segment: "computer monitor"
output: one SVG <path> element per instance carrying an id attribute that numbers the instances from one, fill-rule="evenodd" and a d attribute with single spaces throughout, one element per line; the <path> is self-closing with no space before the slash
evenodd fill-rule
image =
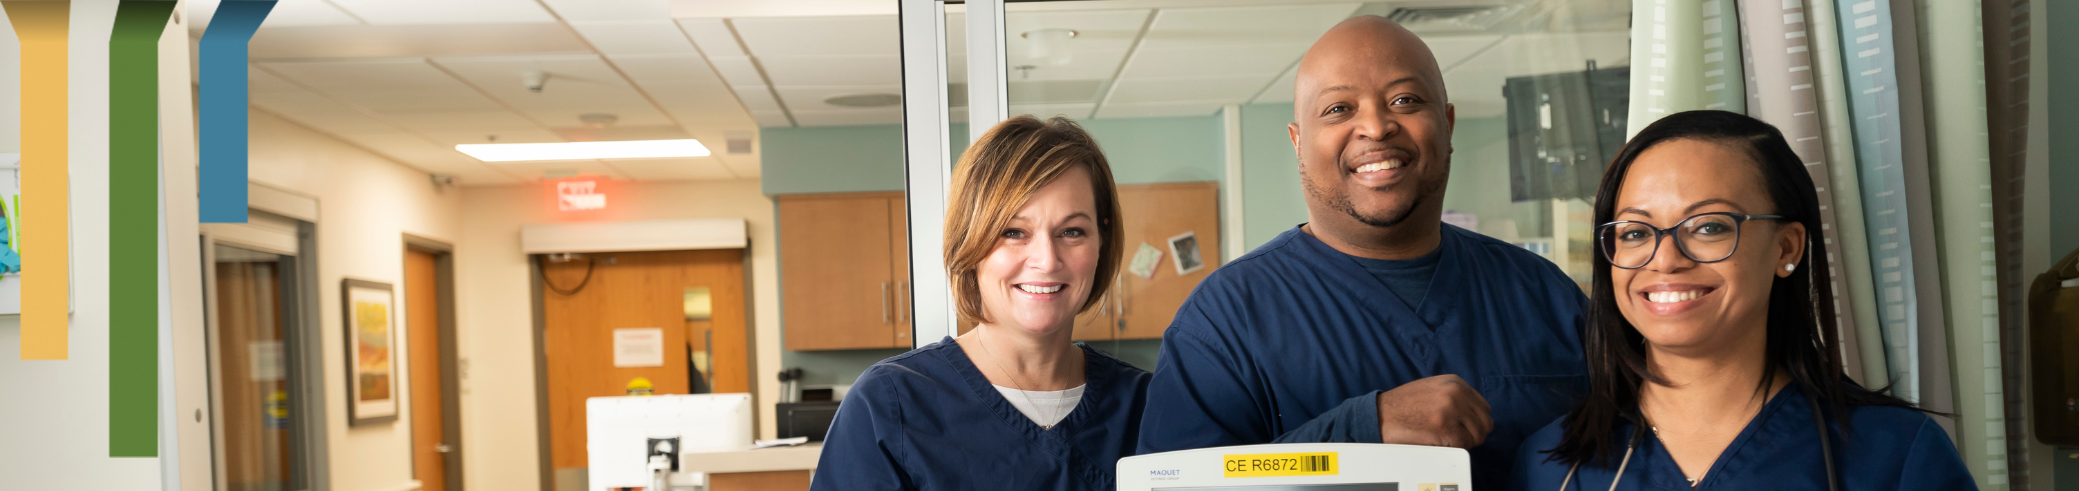
<path id="1" fill-rule="evenodd" d="M 751 395 L 743 393 L 721 394 L 632 396 L 588 398 L 586 406 L 589 491 L 607 491 L 614 488 L 651 487 L 652 477 L 647 468 L 649 438 L 678 438 L 681 458 L 698 458 L 684 455 L 690 453 L 747 450 L 753 443 Z"/>
<path id="2" fill-rule="evenodd" d="M 1469 491 L 1471 479 L 1469 453 L 1457 448 L 1402 445 L 1346 443 L 1293 443 L 1206 448 L 1127 457 L 1117 463 L 1117 490 L 1126 491 Z"/>

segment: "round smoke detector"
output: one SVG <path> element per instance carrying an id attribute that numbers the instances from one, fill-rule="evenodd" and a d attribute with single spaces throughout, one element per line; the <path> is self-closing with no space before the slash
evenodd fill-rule
<path id="1" fill-rule="evenodd" d="M 882 93 L 870 93 L 866 94 L 854 94 L 833 96 L 825 99 L 824 102 L 829 105 L 845 107 L 860 107 L 864 108 L 893 106 L 901 104 L 901 98 L 898 94 Z"/>

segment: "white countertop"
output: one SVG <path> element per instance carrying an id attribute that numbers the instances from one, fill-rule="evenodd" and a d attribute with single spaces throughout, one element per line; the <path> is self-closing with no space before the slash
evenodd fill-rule
<path id="1" fill-rule="evenodd" d="M 731 473 L 809 470 L 815 469 L 821 450 L 821 442 L 794 446 L 727 452 L 701 453 L 686 453 L 681 455 L 680 472 Z"/>

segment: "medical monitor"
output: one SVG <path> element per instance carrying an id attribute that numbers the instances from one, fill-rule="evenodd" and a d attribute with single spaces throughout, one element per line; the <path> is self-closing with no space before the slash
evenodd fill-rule
<path id="1" fill-rule="evenodd" d="M 1471 479 L 1469 454 L 1463 449 L 1425 446 L 1347 443 L 1295 443 L 1206 448 L 1127 457 L 1117 463 L 1117 490 L 1127 491 L 1469 491 Z"/>
<path id="2" fill-rule="evenodd" d="M 753 441 L 751 397 L 744 393 L 725 394 L 629 396 L 587 398 L 586 405 L 589 491 L 606 491 L 613 488 L 651 486 L 652 477 L 647 468 L 649 438 L 679 438 L 680 459 L 699 458 L 690 453 L 748 450 Z"/>

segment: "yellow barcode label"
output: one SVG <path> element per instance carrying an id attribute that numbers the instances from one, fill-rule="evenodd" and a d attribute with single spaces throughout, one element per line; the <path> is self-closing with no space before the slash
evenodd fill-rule
<path id="1" fill-rule="evenodd" d="M 1251 454 L 1235 455 L 1223 455 L 1224 478 L 1321 475 L 1337 475 L 1339 467 L 1336 453 L 1332 452 L 1318 453 Z"/>

